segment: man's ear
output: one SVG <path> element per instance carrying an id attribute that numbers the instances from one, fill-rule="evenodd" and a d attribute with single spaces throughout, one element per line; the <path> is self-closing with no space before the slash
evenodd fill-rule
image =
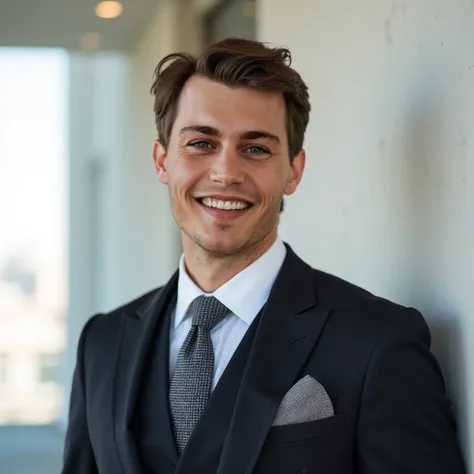
<path id="1" fill-rule="evenodd" d="M 167 152 L 163 145 L 157 140 L 155 140 L 153 148 L 153 159 L 155 167 L 159 180 L 164 184 L 168 184 L 168 175 L 166 165 Z"/>
<path id="2" fill-rule="evenodd" d="M 304 150 L 301 150 L 293 159 L 290 165 L 290 169 L 289 178 L 286 186 L 284 192 L 285 195 L 289 195 L 293 194 L 296 190 L 302 178 L 305 166 L 306 155 Z"/>

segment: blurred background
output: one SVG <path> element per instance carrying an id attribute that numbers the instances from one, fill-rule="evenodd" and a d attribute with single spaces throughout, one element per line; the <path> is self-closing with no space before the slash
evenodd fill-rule
<path id="1" fill-rule="evenodd" d="M 180 50 L 198 54 L 207 43 L 228 36 L 244 36 L 291 48 L 294 65 L 309 85 L 313 109 L 305 145 L 308 157 L 307 170 L 299 191 L 287 201 L 280 234 L 306 260 L 319 269 L 338 275 L 377 294 L 423 311 L 432 331 L 433 349 L 440 361 L 459 426 L 460 441 L 469 467 L 474 465 L 474 5 L 471 0 L 366 0 L 358 3 L 350 0 L 123 0 L 121 4 L 91 0 L 0 0 L 0 474 L 51 474 L 59 472 L 77 340 L 85 321 L 96 312 L 109 310 L 165 282 L 174 271 L 181 251 L 178 233 L 169 212 L 167 190 L 156 181 L 150 150 L 156 135 L 150 90 L 153 70 L 164 54 Z"/>

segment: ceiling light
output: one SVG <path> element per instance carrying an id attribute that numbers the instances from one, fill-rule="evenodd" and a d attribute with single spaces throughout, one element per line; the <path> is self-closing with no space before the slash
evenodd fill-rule
<path id="1" fill-rule="evenodd" d="M 116 1 L 102 1 L 96 5 L 95 10 L 96 15 L 101 18 L 108 19 L 112 19 L 120 16 L 123 11 L 123 6 L 120 2 Z"/>

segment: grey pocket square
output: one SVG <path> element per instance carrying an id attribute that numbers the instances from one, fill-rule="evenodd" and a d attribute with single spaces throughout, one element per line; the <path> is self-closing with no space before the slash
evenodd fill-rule
<path id="1" fill-rule="evenodd" d="M 272 426 L 279 426 L 313 421 L 329 417 L 334 416 L 334 411 L 332 403 L 324 387 L 312 377 L 307 375 L 290 388 L 282 400 Z"/>

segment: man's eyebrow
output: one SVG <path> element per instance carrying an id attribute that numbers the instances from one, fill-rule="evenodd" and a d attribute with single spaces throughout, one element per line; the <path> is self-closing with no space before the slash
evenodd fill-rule
<path id="1" fill-rule="evenodd" d="M 185 134 L 191 132 L 197 132 L 206 135 L 215 136 L 219 136 L 221 135 L 219 131 L 213 127 L 201 125 L 191 125 L 185 127 L 181 129 L 179 133 L 180 135 Z"/>
<path id="2" fill-rule="evenodd" d="M 282 143 L 281 142 L 278 136 L 272 133 L 262 130 L 253 130 L 244 132 L 239 137 L 244 140 L 267 139 L 279 144 Z M 220 137 L 222 133 L 218 130 L 216 128 L 204 125 L 191 125 L 185 127 L 180 130 L 179 134 L 181 135 L 192 132 L 195 132 L 210 136 L 215 136 Z"/>
<path id="3" fill-rule="evenodd" d="M 245 132 L 241 134 L 241 138 L 245 140 L 250 140 L 261 139 L 261 138 L 270 140 L 276 143 L 280 144 L 281 142 L 278 136 L 269 132 L 262 130 L 254 130 L 256 131 L 251 131 Z"/>

